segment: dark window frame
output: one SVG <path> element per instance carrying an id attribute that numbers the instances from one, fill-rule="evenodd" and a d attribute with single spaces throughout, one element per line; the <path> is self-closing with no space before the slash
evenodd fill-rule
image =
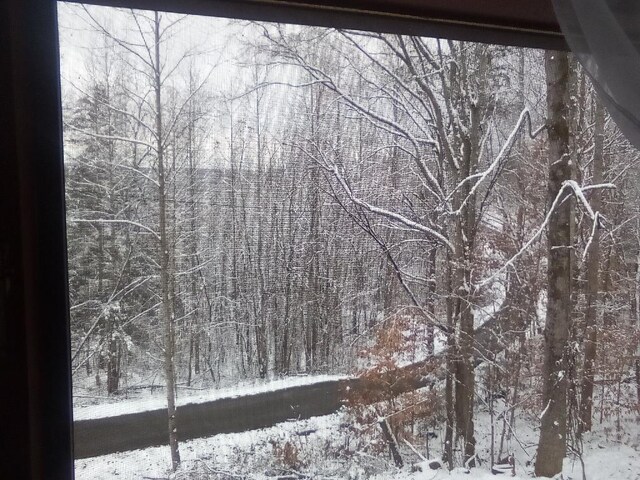
<path id="1" fill-rule="evenodd" d="M 0 390 L 0 465 L 15 478 L 37 478 L 58 479 L 73 478 L 72 417 L 67 274 L 58 36 L 55 0 L 5 0 L 0 7 L 0 166 Z M 85 3 L 228 17 L 371 30 L 554 49 L 566 49 L 549 0 L 532 2 L 528 0 L 356 0 L 349 2 L 336 0 L 90 0 Z"/>

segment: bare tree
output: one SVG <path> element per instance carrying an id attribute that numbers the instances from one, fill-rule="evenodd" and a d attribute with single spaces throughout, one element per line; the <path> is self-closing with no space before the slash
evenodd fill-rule
<path id="1" fill-rule="evenodd" d="M 552 477 L 561 471 L 563 459 L 566 451 L 567 433 L 567 370 L 569 329 L 571 325 L 572 243 L 571 230 L 572 205 L 569 191 L 564 188 L 565 182 L 571 179 L 571 168 L 569 152 L 569 125 L 568 120 L 569 66 L 568 55 L 564 52 L 549 51 L 545 53 L 545 67 L 547 75 L 547 105 L 548 115 L 547 126 L 549 138 L 549 176 L 547 197 L 552 209 L 548 226 L 548 279 L 547 310 L 544 334 L 545 346 L 543 377 L 543 410 L 535 471 L 538 476 Z"/>
<path id="2" fill-rule="evenodd" d="M 109 110 L 117 112 L 131 120 L 138 127 L 137 136 L 128 137 L 108 132 L 95 133 L 81 129 L 75 129 L 80 133 L 99 139 L 143 147 L 146 151 L 143 156 L 151 160 L 156 179 L 149 175 L 150 168 L 141 164 L 130 169 L 157 187 L 157 228 L 120 218 L 110 219 L 96 219 L 91 221 L 104 224 L 133 223 L 152 235 L 156 241 L 157 263 L 159 274 L 160 303 L 163 328 L 163 351 L 167 401 L 168 431 L 173 470 L 177 469 L 180 459 L 177 436 L 175 369 L 175 342 L 176 284 L 175 240 L 176 230 L 171 224 L 171 213 L 169 202 L 175 203 L 175 190 L 169 186 L 170 152 L 175 152 L 175 134 L 181 116 L 187 108 L 190 99 L 200 90 L 206 79 L 188 93 L 187 97 L 176 105 L 170 118 L 165 119 L 164 114 L 167 109 L 166 93 L 168 80 L 177 72 L 180 66 L 193 52 L 185 53 L 169 63 L 163 50 L 167 37 L 184 17 L 171 18 L 165 23 L 166 16 L 156 11 L 149 15 L 133 11 L 127 16 L 139 40 L 135 41 L 108 30 L 88 9 L 84 9 L 88 23 L 111 40 L 123 56 L 124 62 L 145 79 L 150 87 L 150 92 L 139 92 L 125 87 L 126 92 L 138 109 L 119 108 L 107 101 L 102 102 Z M 146 97 L 150 93 L 151 101 Z"/>

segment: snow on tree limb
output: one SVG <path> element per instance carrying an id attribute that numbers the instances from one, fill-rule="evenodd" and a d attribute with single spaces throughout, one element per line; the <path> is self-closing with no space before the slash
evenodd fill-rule
<path id="1" fill-rule="evenodd" d="M 447 198 L 447 200 L 451 198 L 454 193 L 461 188 L 464 184 L 477 178 L 478 179 L 471 189 L 469 193 L 457 210 L 450 213 L 453 215 L 460 215 L 467 202 L 474 196 L 480 186 L 497 168 L 510 151 L 521 128 L 526 122 L 528 125 L 528 133 L 531 138 L 535 138 L 545 127 L 544 125 L 532 133 L 531 119 L 529 110 L 526 107 L 521 113 L 517 122 L 498 154 L 486 170 L 482 172 L 473 174 L 464 179 L 454 188 L 452 192 Z"/>
<path id="2" fill-rule="evenodd" d="M 157 151 L 157 148 L 153 145 L 145 141 L 133 138 L 119 136 L 99 134 L 87 131 L 76 127 L 66 122 L 65 121 L 65 126 L 73 130 L 88 136 L 108 140 L 121 141 L 136 144 L 142 145 L 150 149 L 150 150 Z"/>
<path id="3" fill-rule="evenodd" d="M 98 103 L 106 107 L 110 110 L 116 113 L 121 114 L 131 119 L 143 127 L 144 127 L 147 132 L 155 137 L 155 133 L 154 129 L 141 119 L 141 117 L 111 104 L 110 102 L 103 99 L 96 95 L 88 93 L 80 87 L 74 82 L 66 78 L 62 77 L 62 79 L 80 93 Z M 89 132 L 81 132 L 85 134 Z M 68 125 L 72 128 L 72 126 Z"/>
<path id="4" fill-rule="evenodd" d="M 548 224 L 552 214 L 560 202 L 560 200 L 564 201 L 566 197 L 565 191 L 570 189 L 576 198 L 585 209 L 589 217 L 595 224 L 599 223 L 602 216 L 597 212 L 594 213 L 590 205 L 583 194 L 584 188 L 580 187 L 574 180 L 566 180 L 563 184 L 552 204 L 543 222 L 532 236 L 519 251 L 515 254 L 496 271 L 488 277 L 476 284 L 476 287 L 480 287 L 485 286 L 492 282 L 500 274 L 510 267 L 514 267 L 514 262 L 537 240 Z M 601 184 L 588 187 L 588 189 L 601 188 L 616 188 L 611 184 Z"/>
<path id="5" fill-rule="evenodd" d="M 356 196 L 344 178 L 340 173 L 338 168 L 335 164 L 333 167 L 333 174 L 349 197 L 353 203 L 371 212 L 398 222 L 413 230 L 427 234 L 431 238 L 446 246 L 450 251 L 454 250 L 452 243 L 443 235 L 435 230 L 428 227 L 420 223 L 414 221 L 398 213 L 379 207 L 372 205 Z"/>
<path id="6" fill-rule="evenodd" d="M 155 238 L 159 240 L 160 238 L 159 234 L 155 231 L 149 227 L 137 222 L 131 220 L 119 219 L 76 219 L 72 218 L 67 220 L 72 223 L 105 223 L 122 224 L 126 224 L 134 226 L 142 229 L 152 234 Z"/>
<path id="7" fill-rule="evenodd" d="M 120 163 L 116 165 L 117 167 L 127 169 L 132 171 L 140 175 L 157 187 L 159 186 L 159 185 L 158 181 L 136 168 L 122 163 Z"/>

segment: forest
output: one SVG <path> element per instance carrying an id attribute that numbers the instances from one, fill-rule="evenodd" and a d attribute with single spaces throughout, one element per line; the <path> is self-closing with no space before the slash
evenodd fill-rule
<path id="1" fill-rule="evenodd" d="M 607 465 L 588 470 L 591 449 L 627 448 L 621 458 L 630 465 L 640 443 L 640 156 L 617 129 L 576 59 L 568 53 L 380 33 L 229 20 L 144 11 L 119 10 L 60 3 L 59 7 L 74 411 L 160 397 L 168 415 L 163 478 L 434 478 L 431 469 L 555 477 L 576 461 L 583 469 L 561 478 L 636 478 L 633 470 L 611 477 Z M 207 442 L 192 448 L 179 440 L 181 396 L 314 378 L 360 378 L 364 386 L 348 397 L 325 441 L 254 434 L 266 453 L 261 461 L 239 455 L 225 463 L 205 454 Z"/>

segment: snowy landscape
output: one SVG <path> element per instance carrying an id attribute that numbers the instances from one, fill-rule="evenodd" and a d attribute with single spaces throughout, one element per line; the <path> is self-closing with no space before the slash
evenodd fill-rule
<path id="1" fill-rule="evenodd" d="M 344 425 L 349 419 L 347 415 L 337 414 L 300 421 L 283 423 L 271 428 L 236 434 L 226 434 L 185 442 L 181 468 L 171 479 L 220 479 L 229 480 L 236 478 L 268 480 L 278 478 L 340 479 L 413 480 L 468 479 L 488 479 L 496 477 L 485 463 L 471 470 L 459 467 L 450 472 L 446 469 L 432 470 L 423 458 L 426 452 L 425 446 L 418 446 L 421 456 L 405 447 L 406 467 L 397 470 L 387 455 L 376 453 L 376 449 L 353 445 L 352 435 Z M 640 471 L 640 460 L 638 454 L 638 439 L 627 438 L 616 440 L 604 427 L 585 440 L 583 459 L 586 479 L 637 479 Z M 170 478 L 167 473 L 168 447 L 155 447 L 76 461 L 76 479 L 146 478 Z M 537 444 L 538 433 L 531 429 L 519 427 L 518 441 L 513 443 L 516 476 L 512 477 L 509 470 L 503 476 L 519 479 L 533 478 L 532 460 Z M 583 468 L 579 458 L 566 457 L 563 470 L 565 479 L 583 479 Z M 482 440 L 490 438 L 488 419 L 480 417 L 484 421 L 478 431 Z M 284 456 L 276 445 L 288 445 L 296 452 L 295 459 Z M 482 456 L 489 455 L 489 446 L 484 441 L 478 446 Z M 435 438 L 431 449 L 439 445 Z"/>
<path id="2" fill-rule="evenodd" d="M 567 53 L 397 35 L 66 4 L 59 5 L 76 465 L 77 479 L 319 479 L 426 480 L 476 478 L 640 479 L 640 156 L 617 129 L 578 62 Z"/>

